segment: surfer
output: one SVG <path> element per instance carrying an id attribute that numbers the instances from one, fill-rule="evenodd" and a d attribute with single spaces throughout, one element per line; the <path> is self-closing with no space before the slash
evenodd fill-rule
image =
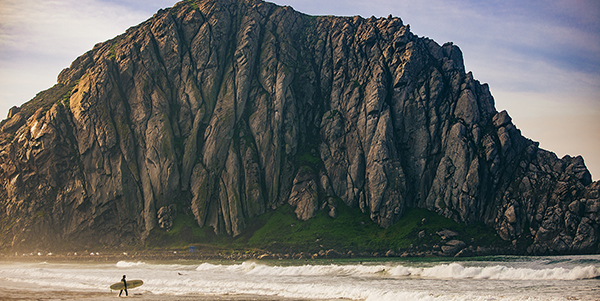
<path id="1" fill-rule="evenodd" d="M 126 296 L 128 296 L 127 285 L 126 279 L 126 275 L 123 275 L 123 278 L 121 280 L 122 284 L 123 282 L 124 288 L 120 290 L 119 297 L 120 297 L 123 291 L 124 290 L 126 294 Z"/>

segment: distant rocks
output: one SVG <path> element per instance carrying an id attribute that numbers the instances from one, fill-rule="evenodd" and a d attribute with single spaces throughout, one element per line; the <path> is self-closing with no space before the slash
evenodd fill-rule
<path id="1" fill-rule="evenodd" d="M 441 246 L 442 251 L 445 256 L 452 256 L 456 254 L 463 249 L 466 245 L 463 241 L 457 240 L 451 240 L 445 243 L 445 245 Z"/>
<path id="2" fill-rule="evenodd" d="M 450 238 L 458 236 L 458 233 L 455 232 L 447 229 L 444 229 L 441 231 L 436 232 L 437 236 L 438 234 L 442 240 L 446 240 Z"/>

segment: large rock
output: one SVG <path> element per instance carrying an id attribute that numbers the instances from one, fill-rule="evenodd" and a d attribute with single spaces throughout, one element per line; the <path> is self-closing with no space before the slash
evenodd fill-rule
<path id="1" fill-rule="evenodd" d="M 475 80 L 472 73 L 465 73 L 461 49 L 451 43 L 442 44 L 413 34 L 400 18 L 314 17 L 258 0 L 198 0 L 181 2 L 111 40 L 98 44 L 60 73 L 58 83 L 19 108 L 13 108 L 0 126 L 0 248 L 30 248 L 63 245 L 117 245 L 143 242 L 155 227 L 168 229 L 176 213 L 193 215 L 200 227 L 212 227 L 216 235 L 239 235 L 253 218 L 287 203 L 293 207 L 299 219 L 310 219 L 321 209 L 336 218 L 338 201 L 367 213 L 381 228 L 391 226 L 401 218 L 408 207 L 426 208 L 462 223 L 484 223 L 495 228 L 503 239 L 525 246 L 532 253 L 562 253 L 599 252 L 599 181 L 593 183 L 581 157 L 557 157 L 521 135 L 506 111 L 497 112 L 488 86 Z"/>
<path id="2" fill-rule="evenodd" d="M 167 231 L 171 230 L 174 220 L 176 217 L 177 213 L 175 204 L 170 204 L 172 205 L 161 207 L 158 211 L 158 226 L 163 229 Z"/>
<path id="3" fill-rule="evenodd" d="M 307 167 L 303 167 L 299 171 L 295 179 L 294 180 L 292 190 L 288 202 L 291 206 L 296 207 L 295 212 L 298 218 L 302 220 L 307 220 L 315 215 L 319 208 L 319 203 L 317 183 L 314 178 L 313 171 Z"/>

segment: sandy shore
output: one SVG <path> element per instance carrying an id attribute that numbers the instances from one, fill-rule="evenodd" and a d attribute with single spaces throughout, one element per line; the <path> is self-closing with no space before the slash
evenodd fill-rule
<path id="1" fill-rule="evenodd" d="M 178 300 L 218 301 L 274 301 L 278 300 L 287 301 L 326 301 L 328 300 L 300 299 L 285 298 L 273 296 L 247 295 L 220 295 L 216 296 L 210 295 L 156 295 L 149 293 L 139 293 L 131 292 L 128 297 L 123 296 L 119 298 L 117 292 L 84 292 L 70 291 L 48 290 L 34 291 L 11 289 L 0 287 L 0 300 L 34 300 L 38 301 L 42 300 L 46 301 L 55 300 L 67 301 L 78 300 L 95 300 L 104 301 L 121 299 L 144 300 L 157 300 L 173 301 Z M 338 301 L 341 299 L 334 299 Z"/>
<path id="2" fill-rule="evenodd" d="M 46 287 L 34 287 L 25 283 L 16 283 L 3 280 L 0 279 L 0 301 L 8 300 L 39 301 L 61 300 L 61 301 L 84 300 L 97 300 L 101 301 L 118 300 L 122 298 L 136 300 L 158 300 L 171 301 L 180 300 L 187 301 L 195 300 L 202 301 L 274 301 L 278 300 L 283 301 L 339 301 L 348 299 L 309 299 L 287 298 L 276 296 L 252 295 L 204 295 L 198 294 L 176 295 L 171 295 L 153 294 L 149 292 L 142 291 L 130 290 L 128 298 L 124 296 L 118 297 L 118 291 L 89 291 L 67 290 L 58 290 Z"/>
<path id="3" fill-rule="evenodd" d="M 36 287 L 26 283 L 16 283 L 0 279 L 0 301 L 9 300 L 31 300 L 42 301 L 59 300 L 63 301 L 82 300 L 96 300 L 103 301 L 124 299 L 141 300 L 152 300 L 157 301 L 161 300 L 170 301 L 180 300 L 187 301 L 195 300 L 202 301 L 274 301 L 278 300 L 283 301 L 340 301 L 349 299 L 312 299 L 286 298 L 278 296 L 254 295 L 244 294 L 246 295 L 204 295 L 198 294 L 174 295 L 152 294 L 151 292 L 134 290 L 129 290 L 129 296 L 125 298 L 124 294 L 119 299 L 118 295 L 119 291 L 113 291 L 109 290 L 103 291 L 60 290 L 48 287 Z"/>
<path id="4" fill-rule="evenodd" d="M 7 300 L 62 300 L 66 301 L 75 300 L 119 300 L 118 291 L 94 291 L 60 290 L 50 287 L 39 287 L 26 283 L 17 283 L 4 280 L 0 277 L 0 301 Z M 349 300 L 347 299 L 313 299 L 287 298 L 278 296 L 256 295 L 203 295 L 199 294 L 173 295 L 152 294 L 151 292 L 143 291 L 129 290 L 129 297 L 121 296 L 121 298 L 140 300 L 164 300 L 168 301 L 179 300 L 222 301 L 228 300 L 235 301 L 274 301 L 278 300 L 285 301 L 332 301 Z M 166 256 L 160 256 L 163 254 L 148 254 L 129 256 L 124 256 L 120 254 L 109 254 L 100 256 L 38 256 L 18 257 L 0 256 L 0 261 L 13 262 L 9 259 L 17 259 L 16 262 L 38 262 L 42 257 L 44 261 L 57 263 L 64 262 L 68 263 L 77 262 L 115 262 L 119 260 L 126 260 L 130 261 L 141 260 L 179 260 L 198 260 L 203 256 L 190 256 L 188 253 L 183 256 L 174 255 Z"/>

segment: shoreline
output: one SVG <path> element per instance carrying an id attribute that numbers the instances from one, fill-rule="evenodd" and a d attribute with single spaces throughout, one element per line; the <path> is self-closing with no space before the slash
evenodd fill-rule
<path id="1" fill-rule="evenodd" d="M 127 297 L 123 296 L 119 297 L 117 291 L 108 292 L 96 291 L 58 290 L 54 289 L 45 290 L 43 289 L 33 289 L 25 287 L 18 289 L 7 288 L 0 284 L 0 300 L 13 300 L 28 301 L 51 300 L 71 301 L 82 300 L 93 300 L 104 301 L 115 300 L 115 298 L 123 298 L 139 300 L 156 301 L 180 301 L 178 300 L 187 301 L 275 301 L 279 300 L 284 301 L 351 301 L 351 299 L 311 299 L 289 298 L 278 296 L 239 294 L 215 295 L 193 294 L 172 295 L 160 294 L 153 294 L 149 292 L 140 292 L 130 291 Z"/>
<path id="2" fill-rule="evenodd" d="M 131 294 L 127 297 L 124 296 L 120 297 L 116 293 L 61 291 L 26 291 L 8 290 L 4 288 L 0 288 L 0 299 L 3 300 L 37 301 L 42 300 L 58 300 L 65 301 L 88 300 L 108 301 L 117 298 L 123 298 L 139 300 L 157 301 L 161 300 L 168 301 L 173 301 L 177 300 L 190 301 L 194 300 L 199 301 L 275 301 L 279 300 L 286 301 L 316 301 L 351 300 L 349 299 L 301 299 L 287 298 L 275 296 L 247 295 L 190 295 L 157 295 L 146 293 L 147 294 L 139 293 Z"/>
<path id="3" fill-rule="evenodd" d="M 272 253 L 268 251 L 238 252 L 229 250 L 221 252 L 199 250 L 192 253 L 186 249 L 133 250 L 118 251 L 117 250 L 100 250 L 69 252 L 63 251 L 55 252 L 41 252 L 37 251 L 26 253 L 21 252 L 9 253 L 0 253 L 0 261 L 17 261 L 21 262 L 38 261 L 75 261 L 104 262 L 118 260 L 152 260 L 156 261 L 167 260 L 279 260 L 302 260 L 325 259 L 373 259 L 398 258 L 414 259 L 421 258 L 444 259 L 463 259 L 492 256 L 527 256 L 529 255 L 506 253 L 499 250 L 486 249 L 485 251 L 471 252 L 467 254 L 461 252 L 451 256 L 429 252 L 405 252 L 401 254 L 391 252 L 381 253 L 377 252 L 357 253 L 341 253 L 334 250 L 324 251 L 314 254 L 301 252 L 297 253 Z"/>
<path id="4" fill-rule="evenodd" d="M 88 300 L 109 301 L 119 297 L 119 291 L 107 289 L 103 290 L 92 289 L 88 290 L 76 289 L 59 289 L 49 286 L 41 286 L 26 282 L 14 282 L 0 278 L 0 300 L 5 300 L 9 301 L 16 300 L 23 301 L 58 300 L 65 301 Z M 352 299 L 342 298 L 329 299 L 325 298 L 320 299 L 314 298 L 295 298 L 272 295 L 243 294 L 202 294 L 198 293 L 176 294 L 155 294 L 143 289 L 130 289 L 128 297 L 122 296 L 120 298 L 131 298 L 136 300 L 159 301 L 231 301 L 339 301 L 352 301 Z M 33 259 L 28 262 L 34 262 Z M 63 259 L 64 262 L 68 261 Z"/>
<path id="5" fill-rule="evenodd" d="M 0 261 L 3 266 L 0 277 L 0 300 L 115 300 L 120 292 L 108 288 L 111 280 L 116 281 L 124 271 L 135 279 L 144 279 L 148 287 L 130 289 L 128 298 L 152 301 L 158 300 L 243 301 L 352 301 L 356 301 L 381 297 L 391 290 L 391 296 L 398 296 L 398 300 L 408 299 L 430 300 L 427 294 L 447 295 L 453 299 L 457 296 L 463 296 L 467 299 L 482 300 L 491 292 L 493 297 L 504 297 L 506 285 L 514 289 L 515 300 L 523 300 L 532 296 L 531 286 L 549 299 L 592 300 L 586 297 L 600 292 L 589 287 L 598 281 L 587 277 L 594 272 L 597 276 L 599 257 L 590 258 L 569 257 L 567 261 L 530 259 L 524 261 L 501 257 L 501 262 L 517 262 L 515 265 L 500 263 L 504 268 L 497 270 L 496 258 L 487 263 L 474 265 L 478 275 L 486 276 L 483 287 L 480 278 L 472 274 L 466 278 L 462 277 L 464 271 L 451 265 L 431 263 L 427 260 L 415 266 L 406 274 L 405 269 L 411 266 L 399 261 L 383 267 L 352 259 L 350 269 L 329 266 L 329 260 L 320 260 L 287 267 L 288 262 L 270 261 L 278 266 L 261 265 L 256 274 L 242 271 L 244 267 L 237 262 L 235 269 L 219 264 L 213 266 L 209 264 L 200 268 L 181 263 L 166 267 L 159 266 L 164 262 L 139 265 L 117 265 L 91 261 L 41 260 L 36 256 L 26 263 Z M 564 281 L 573 271 L 578 277 L 572 281 Z M 545 275 L 550 271 L 555 271 L 560 266 L 560 275 Z M 326 264 L 316 274 L 314 264 Z M 580 264 L 594 262 L 593 270 Z M 424 270 L 434 271 L 439 277 L 433 277 Z M 546 272 L 541 277 L 536 269 Z M 399 284 L 392 287 L 388 286 L 393 282 Z M 487 284 L 494 288 L 488 291 Z M 354 271 L 349 274 L 340 271 Z M 253 264 L 246 267 L 254 268 Z"/>
<path id="6" fill-rule="evenodd" d="M 497 256 L 520 257 L 524 255 L 486 255 L 463 257 L 423 256 L 380 256 L 332 257 L 300 258 L 289 256 L 281 256 L 281 254 L 270 254 L 270 256 L 227 256 L 210 254 L 194 253 L 185 253 L 159 252 L 153 253 L 140 252 L 126 255 L 122 253 L 101 253 L 98 255 L 83 254 L 75 255 L 55 254 L 49 255 L 19 255 L 19 256 L 0 254 L 0 262 L 27 263 L 34 263 L 47 262 L 58 263 L 62 262 L 69 263 L 115 263 L 120 261 L 133 262 L 189 261 L 211 262 L 230 262 L 257 261 L 273 262 L 282 261 L 298 261 L 319 263 L 320 262 L 330 262 L 335 260 L 360 262 L 365 261 L 407 261 L 411 262 L 430 261 L 434 262 L 439 261 L 464 261 L 481 260 L 485 261 L 492 260 Z M 580 254 L 583 256 L 587 255 L 591 256 L 599 254 Z M 526 255 L 523 257 L 539 257 Z"/>

